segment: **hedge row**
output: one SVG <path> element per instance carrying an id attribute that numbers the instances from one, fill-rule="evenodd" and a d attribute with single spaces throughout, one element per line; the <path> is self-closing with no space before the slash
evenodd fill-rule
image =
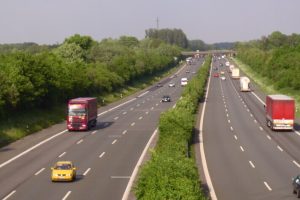
<path id="1" fill-rule="evenodd" d="M 158 199 L 185 199 L 193 200 L 206 199 L 201 189 L 198 172 L 194 157 L 189 157 L 190 153 L 190 143 L 192 139 L 194 123 L 195 123 L 195 113 L 200 100 L 204 97 L 206 83 L 211 61 L 211 57 L 207 57 L 205 63 L 198 72 L 195 78 L 191 79 L 183 92 L 182 99 L 178 101 L 176 108 L 167 111 L 161 115 L 159 126 L 159 139 L 157 145 L 153 151 L 151 159 L 142 167 L 138 181 L 134 191 L 137 199 L 147 200 Z"/>

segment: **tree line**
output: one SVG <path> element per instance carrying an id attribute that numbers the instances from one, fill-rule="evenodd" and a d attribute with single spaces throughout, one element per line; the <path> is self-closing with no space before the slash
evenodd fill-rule
<path id="1" fill-rule="evenodd" d="M 129 36 L 123 36 L 118 39 L 105 39 L 99 42 L 94 40 L 89 36 L 83 36 L 76 34 L 68 38 L 60 45 L 48 46 L 40 46 L 33 43 L 26 43 L 22 45 L 0 45 L 0 114 L 3 118 L 11 112 L 36 108 L 50 107 L 66 101 L 67 99 L 80 96 L 99 95 L 111 92 L 121 87 L 145 76 L 152 75 L 159 71 L 175 65 L 177 61 L 173 58 L 180 56 L 180 48 L 150 38 L 139 41 L 137 38 Z"/>
<path id="2" fill-rule="evenodd" d="M 293 90 L 298 90 L 299 92 L 300 86 L 300 35 L 298 34 L 285 35 L 277 31 L 272 33 L 268 36 L 265 36 L 258 40 L 248 41 L 250 42 L 237 43 L 236 48 L 237 52 L 237 57 L 242 61 L 248 65 L 257 73 L 266 78 L 274 85 L 276 89 Z"/>

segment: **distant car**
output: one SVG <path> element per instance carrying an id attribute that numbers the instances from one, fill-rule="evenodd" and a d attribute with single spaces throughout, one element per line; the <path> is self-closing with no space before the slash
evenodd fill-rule
<path id="1" fill-rule="evenodd" d="M 166 95 L 163 96 L 161 101 L 164 102 L 171 102 L 171 100 L 170 96 Z"/>
<path id="2" fill-rule="evenodd" d="M 223 71 L 221 71 L 220 74 L 223 75 L 226 73 Z"/>
<path id="3" fill-rule="evenodd" d="M 218 68 L 216 67 L 214 67 L 214 70 L 218 70 Z"/>
<path id="4" fill-rule="evenodd" d="M 214 72 L 213 77 L 219 77 L 219 73 L 215 73 Z"/>
<path id="5" fill-rule="evenodd" d="M 226 77 L 225 76 L 221 76 L 221 80 L 226 80 Z"/>
<path id="6" fill-rule="evenodd" d="M 194 71 L 191 73 L 195 74 L 197 72 Z"/>
<path id="7" fill-rule="evenodd" d="M 161 83 L 159 83 L 155 86 L 158 87 L 163 87 L 163 84 Z"/>
<path id="8" fill-rule="evenodd" d="M 300 175 L 296 176 L 296 177 L 292 179 L 293 193 L 296 194 L 297 198 L 300 198 Z"/>
<path id="9" fill-rule="evenodd" d="M 169 83 L 169 87 L 175 87 L 175 83 L 171 82 Z"/>
<path id="10" fill-rule="evenodd" d="M 76 179 L 76 169 L 74 165 L 71 161 L 59 161 L 51 168 L 52 172 L 51 175 L 51 179 L 53 182 L 56 181 L 72 181 Z"/>

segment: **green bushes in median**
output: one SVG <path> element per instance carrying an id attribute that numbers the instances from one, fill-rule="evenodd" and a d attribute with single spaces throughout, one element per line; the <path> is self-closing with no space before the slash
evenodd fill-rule
<path id="1" fill-rule="evenodd" d="M 211 58 L 209 57 L 199 71 L 196 77 L 192 79 L 183 91 L 182 99 L 177 102 L 176 108 L 167 111 L 161 115 L 159 126 L 159 139 L 156 147 L 153 151 L 151 159 L 142 167 L 135 191 L 137 199 L 149 200 L 156 199 L 187 199 L 191 200 L 195 199 L 206 199 L 206 198 L 201 191 L 198 173 L 194 158 L 189 158 L 190 142 L 192 137 L 195 118 L 195 114 L 199 102 L 204 96 L 205 91 L 204 91 L 209 70 Z"/>

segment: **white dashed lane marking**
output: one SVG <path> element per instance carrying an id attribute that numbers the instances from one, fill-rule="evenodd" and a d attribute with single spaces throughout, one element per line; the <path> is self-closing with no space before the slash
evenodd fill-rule
<path id="1" fill-rule="evenodd" d="M 277 147 L 282 153 L 283 151 L 283 149 L 281 147 L 277 145 Z"/>
<path id="2" fill-rule="evenodd" d="M 267 182 L 264 182 L 265 185 L 269 191 L 272 191 L 272 189 L 268 184 Z"/>
<path id="3" fill-rule="evenodd" d="M 127 130 L 124 130 L 122 133 L 123 135 L 127 133 Z"/>
<path id="4" fill-rule="evenodd" d="M 235 140 L 237 140 L 238 139 L 236 135 L 234 135 Z"/>
<path id="5" fill-rule="evenodd" d="M 271 138 L 268 134 L 267 137 L 270 141 L 271 139 Z"/>
<path id="6" fill-rule="evenodd" d="M 62 200 L 66 200 L 71 193 L 71 191 L 68 191 L 65 196 L 64 196 Z"/>
<path id="7" fill-rule="evenodd" d="M 91 169 L 92 168 L 88 168 L 83 174 L 85 176 L 88 174 Z"/>
<path id="8" fill-rule="evenodd" d="M 135 125 L 135 122 L 134 122 L 130 125 L 133 126 Z"/>
<path id="9" fill-rule="evenodd" d="M 294 160 L 293 161 L 293 162 L 299 169 L 300 167 L 299 163 Z"/>
<path id="10" fill-rule="evenodd" d="M 117 142 L 117 139 L 116 139 L 111 143 L 114 144 Z"/>
<path id="11" fill-rule="evenodd" d="M 67 152 L 64 152 L 58 156 L 59 158 L 63 157 L 66 153 Z"/>
<path id="12" fill-rule="evenodd" d="M 252 168 L 255 168 L 255 166 L 252 161 L 249 161 L 250 164 Z"/>
<path id="13" fill-rule="evenodd" d="M 127 114 L 127 112 L 123 112 L 123 115 Z"/>
<path id="14" fill-rule="evenodd" d="M 119 118 L 119 117 L 115 117 L 114 120 L 120 119 Z"/>
<path id="15" fill-rule="evenodd" d="M 99 156 L 99 158 L 102 158 L 105 154 L 105 152 L 102 152 Z"/>
<path id="16" fill-rule="evenodd" d="M 41 172 L 45 170 L 45 168 L 40 169 L 38 172 L 37 171 L 34 175 L 36 176 L 40 174 Z"/>
<path id="17" fill-rule="evenodd" d="M 91 133 L 92 135 L 96 133 L 98 131 L 94 131 Z"/>
<path id="18" fill-rule="evenodd" d="M 243 153 L 244 151 L 244 149 L 241 145 L 240 148 Z"/>
<path id="19" fill-rule="evenodd" d="M 83 142 L 83 139 L 79 140 L 76 144 L 79 144 Z"/>
<path id="20" fill-rule="evenodd" d="M 16 190 L 13 191 L 4 198 L 1 200 L 6 200 L 11 197 L 15 192 L 16 194 Z"/>
<path id="21" fill-rule="evenodd" d="M 142 117 L 139 117 L 139 121 L 140 120 L 144 117 L 140 116 Z"/>

